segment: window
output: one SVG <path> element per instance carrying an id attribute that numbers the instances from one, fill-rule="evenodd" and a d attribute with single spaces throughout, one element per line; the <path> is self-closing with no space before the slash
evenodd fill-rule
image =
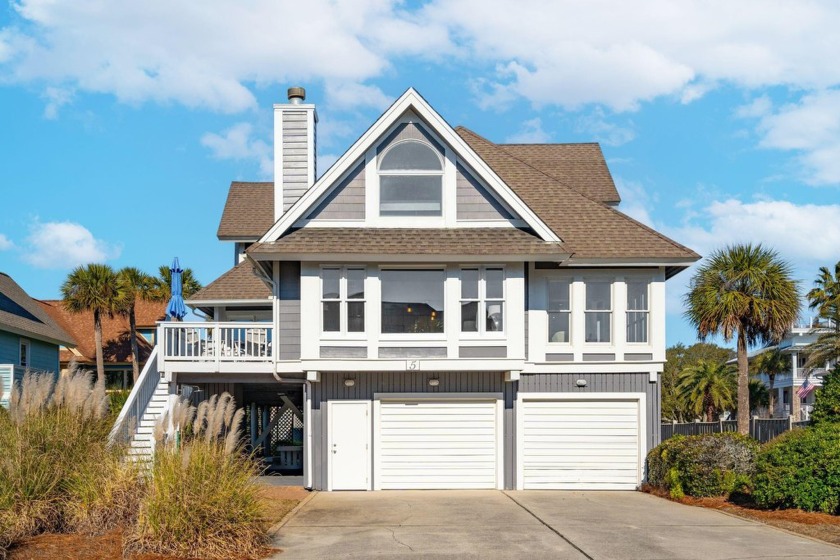
<path id="1" fill-rule="evenodd" d="M 648 339 L 649 295 L 648 282 L 627 282 L 627 343 L 647 343 Z"/>
<path id="2" fill-rule="evenodd" d="M 443 163 L 438 153 L 426 143 L 415 140 L 407 140 L 396 143 L 381 155 L 379 163 L 380 197 L 380 216 L 442 216 L 442 206 Z"/>
<path id="3" fill-rule="evenodd" d="M 465 333 L 474 333 L 481 334 L 504 331 L 504 268 L 481 268 L 466 268 L 461 270 L 461 331 Z"/>
<path id="4" fill-rule="evenodd" d="M 612 283 L 607 281 L 590 281 L 586 283 L 585 314 L 585 343 L 607 343 L 611 341 L 611 335 Z"/>
<path id="5" fill-rule="evenodd" d="M 381 293 L 382 297 L 381 310 L 382 333 L 444 333 L 444 286 L 445 274 L 443 270 L 398 269 L 383 269 L 381 273 Z"/>
<path id="6" fill-rule="evenodd" d="M 570 295 L 571 281 L 564 279 L 557 279 L 548 281 L 548 341 L 554 343 L 566 343 L 570 342 L 570 317 L 571 313 L 570 304 Z"/>
<path id="7" fill-rule="evenodd" d="M 364 288 L 365 274 L 364 268 L 356 267 L 324 267 L 322 271 L 322 332 L 329 333 L 362 333 L 365 329 L 365 292 Z"/>
<path id="8" fill-rule="evenodd" d="M 24 339 L 20 339 L 20 343 L 19 366 L 26 368 L 30 366 L 30 344 L 28 340 Z"/>

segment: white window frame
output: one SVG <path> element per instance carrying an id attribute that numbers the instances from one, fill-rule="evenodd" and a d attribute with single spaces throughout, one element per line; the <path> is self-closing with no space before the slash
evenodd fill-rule
<path id="1" fill-rule="evenodd" d="M 321 265 L 319 275 L 319 320 L 321 339 L 328 339 L 332 337 L 342 339 L 365 339 L 368 326 L 367 283 L 367 271 L 365 266 L 357 265 Z M 363 299 L 348 299 L 347 288 L 348 270 L 361 270 L 364 275 L 362 280 L 365 291 Z M 364 327 L 363 331 L 348 331 L 348 302 L 362 303 L 365 310 Z M 324 302 L 339 302 L 339 331 L 324 331 L 324 319 L 323 306 Z M 339 270 L 339 298 L 324 298 L 324 270 Z"/>
<path id="2" fill-rule="evenodd" d="M 545 280 L 546 327 L 545 342 L 549 347 L 568 347 L 572 345 L 574 326 L 573 307 L 573 288 L 575 280 L 573 276 L 547 276 Z M 551 341 L 549 337 L 550 333 L 550 315 L 552 312 L 567 313 L 569 318 L 569 331 L 565 342 L 559 342 Z M 564 282 L 568 284 L 568 309 L 564 310 L 554 310 L 551 308 L 550 291 L 550 284 L 553 282 Z"/>
<path id="3" fill-rule="evenodd" d="M 388 176 L 394 177 L 409 176 L 419 176 L 440 177 L 440 197 L 441 205 L 439 214 L 422 216 L 402 215 L 383 215 L 381 212 L 381 181 L 378 181 L 379 196 L 377 202 L 377 215 L 379 219 L 390 220 L 401 220 L 406 218 L 413 219 L 423 218 L 434 219 L 442 219 L 444 215 L 444 206 L 446 174 L 446 159 L 439 154 L 437 149 L 428 142 L 417 139 L 411 138 L 394 142 L 381 152 L 377 154 L 377 158 L 376 167 L 377 177 Z M 440 170 L 381 170 L 381 164 L 384 158 L 394 149 L 401 145 L 407 143 L 415 143 L 423 145 L 433 153 L 438 159 L 440 163 Z"/>
<path id="4" fill-rule="evenodd" d="M 19 338 L 19 351 L 18 366 L 26 368 L 31 368 L 31 343 L 29 339 L 23 338 Z"/>
<path id="5" fill-rule="evenodd" d="M 506 268 L 502 265 L 495 264 L 474 266 L 464 265 L 460 267 L 459 276 L 459 306 L 458 329 L 461 340 L 492 338 L 506 338 L 507 324 L 509 319 L 507 309 L 507 275 Z M 486 272 L 488 270 L 502 270 L 502 298 L 486 298 Z M 486 331 L 486 310 L 488 303 L 501 303 L 502 309 L 502 329 L 498 331 Z M 478 270 L 478 291 L 477 298 L 463 298 L 462 293 L 463 272 L 467 270 Z M 478 302 L 476 318 L 478 331 L 463 331 L 462 309 L 465 302 Z"/>
<path id="6" fill-rule="evenodd" d="M 447 340 L 447 335 L 448 331 L 447 327 L 448 299 L 448 275 L 446 265 L 438 264 L 424 265 L 399 265 L 379 266 L 380 272 L 378 279 L 379 283 L 379 298 L 376 311 L 379 315 L 379 332 L 377 333 L 380 340 L 385 341 L 409 341 L 413 340 L 432 341 L 440 341 Z M 435 333 L 386 333 L 382 332 L 382 324 L 381 320 L 382 312 L 382 291 L 383 279 L 382 272 L 391 270 L 439 271 L 443 273 L 443 291 L 444 312 L 443 332 Z"/>
<path id="7" fill-rule="evenodd" d="M 583 282 L 584 293 L 583 296 L 583 342 L 585 345 L 606 346 L 612 346 L 616 344 L 615 327 L 615 291 L 616 279 L 607 277 L 584 277 Z M 609 313 L 609 333 L 610 339 L 607 341 L 586 341 L 586 321 L 588 313 Z M 596 309 L 590 310 L 587 305 L 587 300 L 589 285 L 593 283 L 605 283 L 609 285 L 610 305 L 608 309 Z"/>
<path id="8" fill-rule="evenodd" d="M 629 306 L 629 288 L 626 288 L 625 301 L 625 341 L 628 345 L 635 346 L 646 346 L 650 345 L 651 335 L 651 282 L 649 279 L 629 277 L 625 279 L 625 286 L 629 286 L 629 284 L 645 284 L 646 288 L 646 298 L 647 307 L 644 309 L 631 309 Z M 646 313 L 646 321 L 645 340 L 632 342 L 627 338 L 627 332 L 630 322 L 629 318 L 631 313 Z"/>

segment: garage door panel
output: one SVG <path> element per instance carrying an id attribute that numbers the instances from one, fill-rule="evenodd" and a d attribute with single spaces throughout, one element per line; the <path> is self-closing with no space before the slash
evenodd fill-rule
<path id="1" fill-rule="evenodd" d="M 431 400 L 397 401 L 382 400 L 380 404 L 378 447 L 378 488 L 391 489 L 497 488 L 498 445 L 501 428 L 497 424 L 497 401 Z"/>
<path id="2" fill-rule="evenodd" d="M 640 479 L 640 406 L 638 400 L 599 400 L 594 394 L 591 399 L 571 400 L 555 400 L 523 401 L 521 423 L 523 488 L 575 488 L 580 489 L 635 488 Z"/>

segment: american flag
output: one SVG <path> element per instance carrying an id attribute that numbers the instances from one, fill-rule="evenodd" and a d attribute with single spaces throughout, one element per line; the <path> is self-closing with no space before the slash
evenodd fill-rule
<path id="1" fill-rule="evenodd" d="M 806 379 L 802 385 L 797 389 L 796 393 L 800 398 L 804 399 L 809 393 L 815 389 L 815 385 L 811 383 L 809 379 Z"/>

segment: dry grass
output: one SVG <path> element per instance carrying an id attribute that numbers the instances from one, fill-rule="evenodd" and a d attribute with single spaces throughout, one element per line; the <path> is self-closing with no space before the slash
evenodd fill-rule
<path id="1" fill-rule="evenodd" d="M 244 412 L 236 410 L 235 403 L 228 393 L 200 404 L 197 410 L 181 400 L 160 422 L 156 431 L 157 446 L 148 491 L 142 502 L 135 527 L 125 538 L 125 550 L 127 554 L 152 553 L 207 558 L 259 557 L 266 547 L 266 527 L 259 489 L 253 479 L 258 473 L 258 464 L 242 451 L 240 427 Z"/>

